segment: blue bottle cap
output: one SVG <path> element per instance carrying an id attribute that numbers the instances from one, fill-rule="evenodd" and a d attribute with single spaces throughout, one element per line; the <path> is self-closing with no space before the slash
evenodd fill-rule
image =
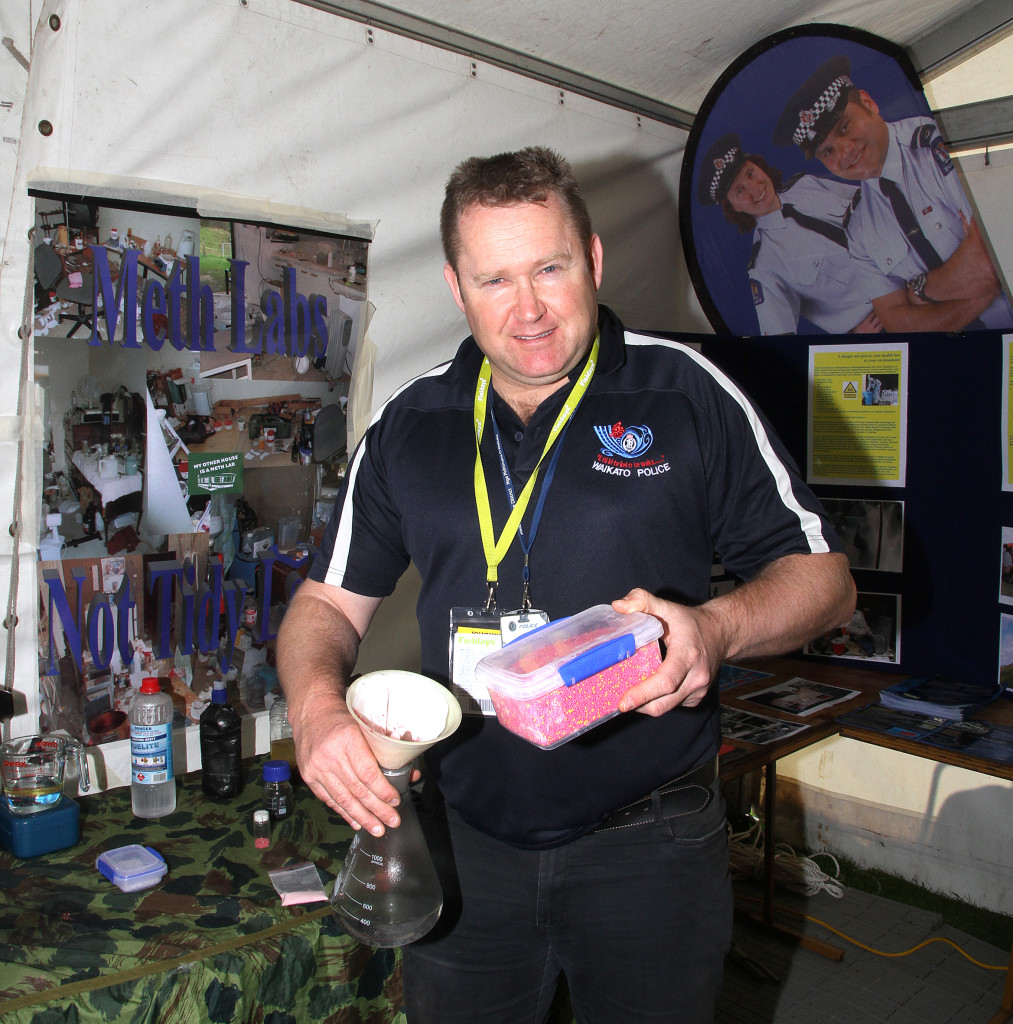
<path id="1" fill-rule="evenodd" d="M 264 781 L 284 781 L 289 780 L 291 775 L 289 761 L 280 759 L 278 760 L 270 760 L 264 763 L 263 768 L 263 777 Z"/>
<path id="2" fill-rule="evenodd" d="M 213 686 L 211 698 L 212 702 L 216 704 L 223 704 L 227 703 L 227 691 L 225 687 L 216 684 Z"/>

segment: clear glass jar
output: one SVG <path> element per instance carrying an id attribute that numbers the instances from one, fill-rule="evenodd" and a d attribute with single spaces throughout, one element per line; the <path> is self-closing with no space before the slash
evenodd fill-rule
<path id="1" fill-rule="evenodd" d="M 286 819 L 292 811 L 293 790 L 290 778 L 291 774 L 289 764 L 285 759 L 265 761 L 263 768 L 263 800 L 272 820 Z"/>
<path id="2" fill-rule="evenodd" d="M 260 809 L 254 812 L 253 819 L 253 830 L 254 846 L 258 849 L 266 849 L 270 846 L 271 832 L 269 813 L 267 810 Z"/>

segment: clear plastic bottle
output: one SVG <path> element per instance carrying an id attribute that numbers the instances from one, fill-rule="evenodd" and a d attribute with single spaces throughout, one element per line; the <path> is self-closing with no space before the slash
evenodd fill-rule
<path id="1" fill-rule="evenodd" d="M 287 702 L 284 697 L 278 695 L 271 706 L 269 715 L 270 735 L 270 759 L 275 760 L 284 760 L 288 762 L 293 779 L 296 777 L 297 771 L 293 730 L 287 719 Z"/>
<path id="2" fill-rule="evenodd" d="M 172 813 L 176 805 L 176 788 L 173 770 L 172 741 L 172 725 L 173 709 L 171 697 L 161 691 L 157 678 L 147 677 L 142 682 L 140 692 L 133 697 L 130 710 L 131 786 L 132 810 L 139 817 L 156 818 Z"/>
<path id="3" fill-rule="evenodd" d="M 214 799 L 228 799 L 236 796 L 242 788 L 241 744 L 242 721 L 239 715 L 228 702 L 226 689 L 223 681 L 216 681 L 212 691 L 211 702 L 201 715 L 199 725 L 202 774 L 202 788 L 205 795 Z"/>

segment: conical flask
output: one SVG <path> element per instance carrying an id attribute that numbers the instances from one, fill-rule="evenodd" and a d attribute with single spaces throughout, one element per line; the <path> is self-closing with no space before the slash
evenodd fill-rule
<path id="1" fill-rule="evenodd" d="M 439 919 L 443 903 L 442 890 L 408 791 L 411 765 L 398 769 L 382 769 L 386 777 L 398 790 L 402 798 L 399 807 L 401 822 L 397 828 L 388 828 L 382 836 L 376 837 L 361 829 L 356 833 L 334 887 L 330 903 L 346 931 L 361 942 L 376 947 L 396 947 L 412 942 L 428 932 Z"/>
<path id="2" fill-rule="evenodd" d="M 442 910 L 443 894 L 409 792 L 412 759 L 434 743 L 450 735 L 462 721 L 458 701 L 448 690 L 426 677 L 401 671 L 380 671 L 363 676 L 350 686 L 345 699 L 387 778 L 400 794 L 400 824 L 376 838 L 364 830 L 357 830 L 334 885 L 330 905 L 348 933 L 361 942 L 376 947 L 399 947 L 423 936 L 436 924 Z M 384 708 L 382 723 L 359 714 L 366 708 Z M 394 736 L 390 735 L 387 721 L 400 723 Z M 421 739 L 398 738 L 405 735 L 425 737 Z"/>

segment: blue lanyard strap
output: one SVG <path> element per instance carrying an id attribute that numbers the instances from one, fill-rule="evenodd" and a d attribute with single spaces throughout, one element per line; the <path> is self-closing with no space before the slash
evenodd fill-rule
<path id="1" fill-rule="evenodd" d="M 527 610 L 530 606 L 529 585 L 530 581 L 529 554 L 535 539 L 548 491 L 552 481 L 569 425 L 568 420 L 554 445 L 552 455 L 542 480 L 528 532 L 524 531 L 522 524 L 518 524 L 517 536 L 524 555 L 524 561 L 522 573 L 523 589 L 522 609 Z M 515 490 L 507 461 L 500 431 L 493 409 L 490 404 L 489 412 L 503 481 L 507 497 L 512 511 L 516 502 Z"/>

